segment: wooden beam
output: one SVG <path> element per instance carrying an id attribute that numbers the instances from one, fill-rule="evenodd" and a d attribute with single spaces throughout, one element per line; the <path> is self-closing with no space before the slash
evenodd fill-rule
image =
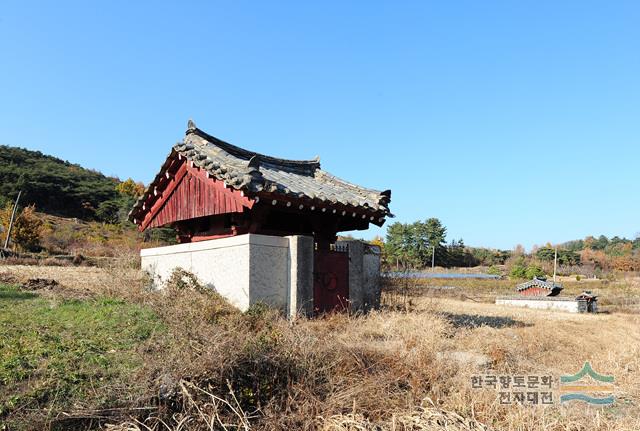
<path id="1" fill-rule="evenodd" d="M 158 199 L 153 205 L 149 211 L 145 216 L 142 223 L 139 228 L 140 232 L 141 231 L 145 230 L 150 223 L 158 212 L 166 200 L 170 198 L 171 194 L 187 173 L 187 168 L 185 164 L 183 164 L 178 171 L 176 175 L 168 186 L 165 190 L 163 194 L 163 199 Z"/>
<path id="2" fill-rule="evenodd" d="M 209 177 L 204 169 L 183 163 L 177 173 L 162 192 L 158 192 L 158 198 L 153 204 L 144 218 L 139 229 L 141 230 L 178 221 L 185 220 L 187 216 L 195 218 L 218 214 L 243 212 L 245 208 L 250 209 L 254 206 L 255 200 L 246 196 L 240 190 L 224 186 L 222 181 Z M 184 186 L 190 190 L 180 190 L 179 194 L 184 202 L 172 202 L 179 184 L 188 180 L 192 182 Z M 162 210 L 168 201 L 170 206 L 167 210 Z M 154 221 L 158 216 L 162 220 Z M 171 214 L 165 213 L 170 210 Z"/>

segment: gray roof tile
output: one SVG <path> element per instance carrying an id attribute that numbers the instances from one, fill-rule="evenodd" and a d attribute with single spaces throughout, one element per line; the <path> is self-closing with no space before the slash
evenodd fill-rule
<path id="1" fill-rule="evenodd" d="M 267 193 L 293 198 L 316 200 L 340 205 L 356 207 L 361 211 L 366 209 L 380 216 L 391 216 L 388 206 L 391 192 L 388 190 L 383 192 L 355 185 L 336 177 L 321 169 L 319 159 L 300 161 L 281 159 L 257 153 L 240 148 L 209 135 L 199 129 L 190 120 L 185 139 L 174 146 L 169 158 L 175 153 L 180 154 L 195 165 L 205 170 L 216 179 L 224 181 L 232 187 L 250 194 Z M 166 162 L 161 171 L 135 206 L 130 214 L 138 211 L 159 178 L 167 164 Z"/>

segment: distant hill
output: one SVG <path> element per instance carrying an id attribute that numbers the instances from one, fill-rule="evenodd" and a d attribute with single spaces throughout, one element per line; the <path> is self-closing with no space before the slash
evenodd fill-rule
<path id="1" fill-rule="evenodd" d="M 85 220 L 105 220 L 116 217 L 113 212 L 119 209 L 124 210 L 129 202 L 123 202 L 122 195 L 115 190 L 120 181 L 116 178 L 108 177 L 99 172 L 35 151 L 9 146 L 0 146 L 0 205 L 5 205 L 7 201 L 15 199 L 19 190 L 22 190 L 21 205 L 35 204 L 37 211 L 65 217 L 75 217 Z"/>

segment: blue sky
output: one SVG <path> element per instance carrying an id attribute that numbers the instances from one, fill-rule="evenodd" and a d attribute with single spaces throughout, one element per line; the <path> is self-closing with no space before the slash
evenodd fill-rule
<path id="1" fill-rule="evenodd" d="M 6 0 L 0 3 L 0 143 L 35 149 L 123 178 L 150 181 L 174 143 L 182 138 L 188 118 L 192 117 L 200 128 L 220 138 L 249 149 L 286 158 L 309 158 L 319 154 L 325 169 L 352 182 L 379 189 L 392 189 L 392 209 L 402 223 L 437 216 L 447 226 L 450 238 L 463 238 L 467 244 L 506 248 L 563 241 L 595 234 L 634 236 L 640 229 L 640 3 L 607 1 L 331 2 L 123 2 L 35 2 Z M 361 236 L 369 237 L 385 231 L 372 229 Z"/>

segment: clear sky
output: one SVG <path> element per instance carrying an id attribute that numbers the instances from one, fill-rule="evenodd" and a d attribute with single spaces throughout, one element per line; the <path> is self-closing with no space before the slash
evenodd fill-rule
<path id="1" fill-rule="evenodd" d="M 500 1 L 380 2 L 370 1 L 274 2 L 47 1 L 0 1 L 0 143 L 36 149 L 108 174 L 150 182 L 174 143 L 183 137 L 188 117 L 208 133 L 251 150 L 287 158 L 309 158 L 320 154 L 323 168 L 350 181 L 374 188 L 392 190 L 392 210 L 403 223 L 436 216 L 448 227 L 449 239 L 462 237 L 467 244 L 506 248 L 556 242 L 600 234 L 633 237 L 640 229 L 640 1 Z M 361 234 L 366 238 L 385 231 L 373 228 Z"/>

